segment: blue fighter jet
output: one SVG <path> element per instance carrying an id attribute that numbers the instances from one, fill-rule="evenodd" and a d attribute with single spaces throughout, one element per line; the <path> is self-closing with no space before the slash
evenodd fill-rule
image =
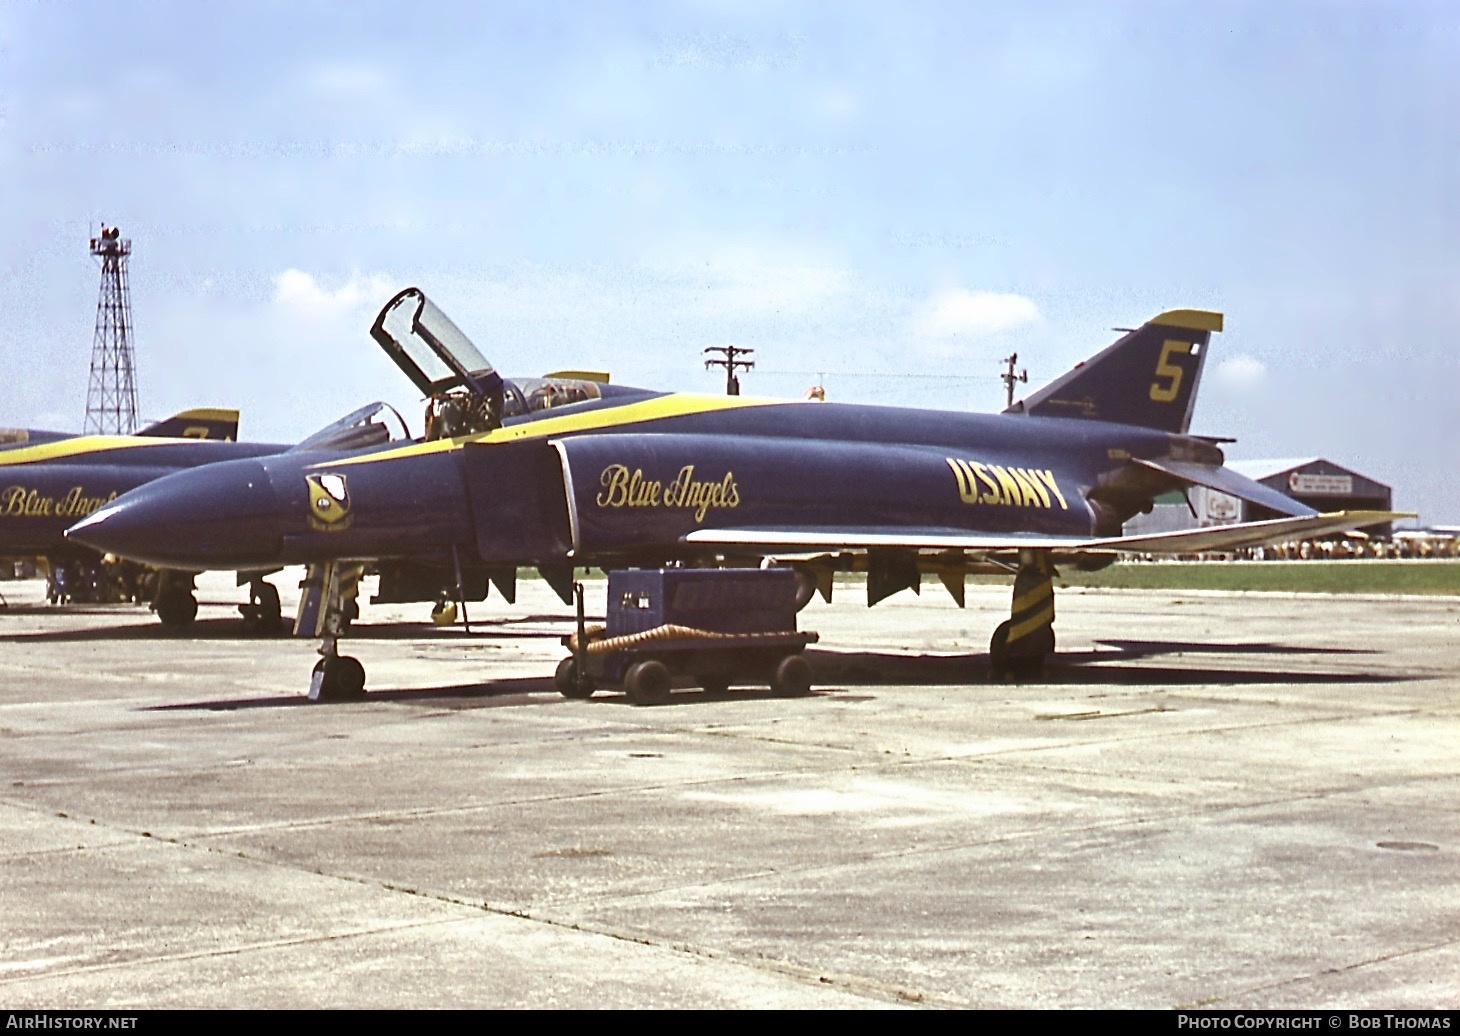
<path id="1" fill-rule="evenodd" d="M 1001 414 L 975 414 L 847 404 L 662 393 L 579 380 L 504 381 L 456 326 L 415 287 L 389 300 L 371 333 L 432 402 L 425 438 L 355 451 L 290 453 L 217 464 L 160 478 L 101 507 L 70 529 L 69 539 L 151 564 L 190 569 L 312 565 L 300 628 L 322 638 L 314 682 L 321 698 L 363 694 L 364 668 L 337 650 L 360 562 L 424 557 L 456 574 L 456 584 L 487 578 L 508 585 L 519 566 L 535 566 L 566 601 L 575 567 L 792 565 L 807 599 L 818 590 L 829 599 L 835 571 L 865 570 L 869 606 L 934 573 L 961 607 L 966 574 L 1000 571 L 1014 576 L 1011 614 L 993 633 L 989 650 L 995 671 L 1034 674 L 1055 647 L 1053 578 L 1058 564 L 1098 568 L 1120 554 L 1226 550 L 1368 526 L 1397 516 L 1384 512 L 1319 513 L 1224 466 L 1223 440 L 1189 433 L 1192 411 L 1211 336 L 1222 329 L 1221 313 L 1184 309 L 1165 311 Z M 1203 486 L 1258 504 L 1276 516 L 1268 520 L 1151 535 L 1124 536 L 1123 525 L 1165 493 Z"/>

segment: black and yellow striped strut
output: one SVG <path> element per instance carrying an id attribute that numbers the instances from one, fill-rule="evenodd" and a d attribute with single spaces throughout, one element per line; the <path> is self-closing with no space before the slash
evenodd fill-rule
<path id="1" fill-rule="evenodd" d="M 1009 657 L 1043 657 L 1053 649 L 1053 624 L 1055 616 L 1053 579 L 1055 574 L 1049 550 L 1025 549 L 1019 552 L 1019 565 L 1014 584 L 1010 624 L 1005 650 Z"/>
<path id="2" fill-rule="evenodd" d="M 350 562 L 330 562 L 309 565 L 301 585 L 303 592 L 299 604 L 293 636 L 304 639 L 320 638 L 329 642 L 327 651 L 323 646 L 320 653 L 333 653 L 333 642 L 343 631 L 344 623 L 341 618 L 358 596 L 360 579 L 364 568 L 363 564 Z M 334 624 L 330 623 L 333 611 Z"/>

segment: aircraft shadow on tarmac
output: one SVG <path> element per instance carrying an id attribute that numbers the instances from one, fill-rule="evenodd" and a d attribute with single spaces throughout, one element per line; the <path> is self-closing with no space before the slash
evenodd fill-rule
<path id="1" fill-rule="evenodd" d="M 1270 668 L 1217 668 L 1192 664 L 1150 665 L 1147 660 L 1165 655 L 1364 656 L 1378 654 L 1371 649 L 1308 647 L 1254 643 L 1198 643 L 1120 640 L 1096 642 L 1114 650 L 1074 651 L 1053 655 L 1040 678 L 1022 681 L 1025 685 L 1222 686 L 1301 685 L 1354 683 L 1375 684 L 1420 679 L 1418 674 L 1351 670 L 1317 672 Z M 853 688 L 876 687 L 941 686 L 966 688 L 972 693 L 1006 683 L 992 675 L 987 655 L 921 655 L 817 648 L 806 651 L 814 672 L 812 697 L 858 700 Z M 449 711 L 494 707 L 544 706 L 563 701 L 549 676 L 517 677 L 440 687 L 369 689 L 364 701 L 430 705 Z M 763 700 L 778 697 L 767 687 L 746 684 L 722 692 L 680 686 L 660 708 L 736 700 Z M 151 707 L 156 710 L 223 710 L 301 706 L 308 703 L 301 693 L 250 699 L 219 700 Z M 627 698 L 619 688 L 601 688 L 589 703 L 629 706 Z M 360 702 L 329 703 L 347 707 Z"/>
<path id="2" fill-rule="evenodd" d="M 516 677 L 485 682 L 430 688 L 368 690 L 363 700 L 323 703 L 339 707 L 357 706 L 363 703 L 387 701 L 415 705 L 431 705 L 445 712 L 484 708 L 546 706 L 565 701 L 557 691 L 552 679 L 545 677 Z M 230 711 L 244 709 L 292 707 L 310 704 L 302 694 L 245 699 L 220 700 L 151 706 L 142 711 Z M 764 700 L 779 697 L 766 686 L 745 685 L 722 691 L 709 691 L 694 687 L 680 687 L 658 708 L 735 700 Z M 621 688 L 607 687 L 599 690 L 589 704 L 631 706 Z M 871 696 L 849 695 L 841 688 L 817 687 L 807 697 L 847 697 L 864 699 Z"/>
<path id="3" fill-rule="evenodd" d="M 286 639 L 293 620 L 285 616 L 283 632 L 269 636 L 245 630 L 241 618 L 232 617 L 197 619 L 186 627 L 169 628 L 145 611 L 123 606 L 99 606 L 59 609 L 40 606 L 0 612 L 4 615 L 28 616 L 107 615 L 124 617 L 124 624 L 0 634 L 0 642 L 46 643 L 163 640 L 168 641 L 253 640 Z M 371 622 L 352 624 L 346 636 L 351 640 L 444 640 L 468 638 L 535 639 L 557 640 L 571 629 L 571 619 L 560 615 L 530 615 L 506 619 L 472 621 L 470 633 L 457 626 L 441 626 L 419 621 Z M 602 623 L 601 617 L 587 621 Z"/>

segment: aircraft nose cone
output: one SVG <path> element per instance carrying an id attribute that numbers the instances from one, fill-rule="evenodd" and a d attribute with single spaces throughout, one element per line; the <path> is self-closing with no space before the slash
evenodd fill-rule
<path id="1" fill-rule="evenodd" d="M 165 476 L 122 495 L 67 530 L 66 537 L 103 552 L 158 566 L 189 569 L 261 567 L 277 560 L 282 542 L 279 503 L 266 471 L 257 461 L 243 460 L 210 465 Z"/>

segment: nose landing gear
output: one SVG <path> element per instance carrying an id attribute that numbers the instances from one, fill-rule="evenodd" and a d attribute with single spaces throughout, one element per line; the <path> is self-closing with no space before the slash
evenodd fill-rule
<path id="1" fill-rule="evenodd" d="M 352 618 L 358 615 L 358 583 L 364 567 L 358 564 L 333 562 L 320 565 L 311 565 L 301 586 L 304 591 L 295 628 L 295 636 L 320 638 L 318 653 L 322 656 L 313 671 L 307 697 L 312 702 L 359 700 L 365 695 L 365 673 L 363 665 L 356 659 L 338 654 L 338 643 Z"/>

